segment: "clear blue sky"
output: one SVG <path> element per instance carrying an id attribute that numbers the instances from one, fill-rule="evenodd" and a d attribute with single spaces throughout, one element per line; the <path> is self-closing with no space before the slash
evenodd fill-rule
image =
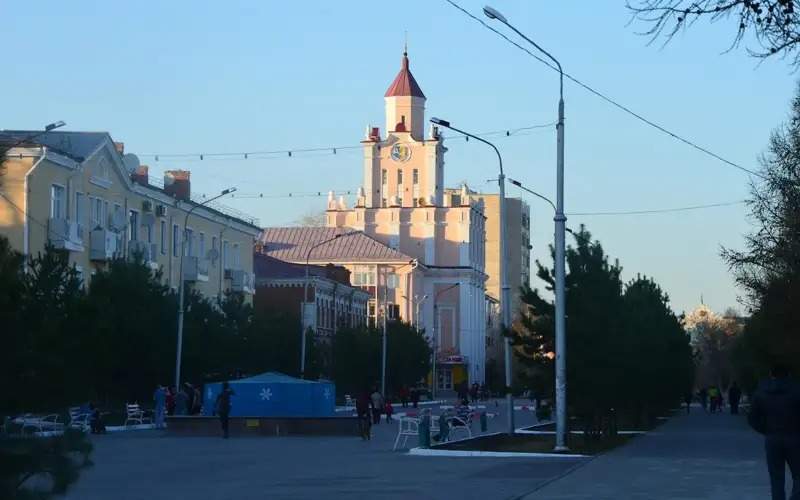
<path id="1" fill-rule="evenodd" d="M 427 96 L 428 116 L 441 116 L 477 132 L 547 123 L 556 117 L 557 75 L 440 0 L 393 2 L 197 2 L 27 2 L 6 0 L 0 7 L 3 23 L 0 39 L 6 58 L 0 90 L 3 99 L 0 128 L 36 128 L 55 120 L 66 120 L 70 130 L 105 130 L 140 156 L 157 176 L 165 168 L 190 168 L 195 191 L 213 192 L 233 184 L 243 193 L 279 193 L 356 189 L 362 174 L 359 152 L 246 161 L 153 161 L 146 153 L 270 150 L 298 147 L 358 144 L 368 123 L 383 126 L 383 94 L 399 67 L 405 29 L 408 33 L 411 68 Z M 755 167 L 772 129 L 785 118 L 796 80 L 786 63 L 776 60 L 758 64 L 741 50 L 722 55 L 730 40 L 729 24 L 700 25 L 666 47 L 648 46 L 628 23 L 624 0 L 580 1 L 494 1 L 494 6 L 558 57 L 568 72 L 656 121 L 745 166 Z M 572 84 L 567 84 L 566 201 L 567 212 L 661 208 L 738 200 L 746 197 L 748 177 L 647 127 Z M 669 293 L 677 312 L 695 306 L 701 296 L 717 311 L 736 304 L 737 291 L 719 254 L 720 245 L 739 247 L 748 228 L 744 206 L 666 215 L 615 217 L 569 217 L 570 227 L 585 223 L 613 258 L 620 258 L 627 279 L 641 273 L 654 277 Z M 499 141 L 509 175 L 550 196 L 554 193 L 555 131 L 548 129 Z M 496 165 L 490 152 L 476 143 L 450 140 L 445 177 L 450 186 L 464 180 L 477 190 L 492 191 Z M 289 225 L 302 214 L 323 209 L 325 198 L 229 200 L 225 203 L 260 217 L 263 225 Z M 534 257 L 549 260 L 546 247 L 552 238 L 552 221 L 547 205 L 532 199 Z M 482 1 L 459 0 L 466 9 L 479 14 Z"/>

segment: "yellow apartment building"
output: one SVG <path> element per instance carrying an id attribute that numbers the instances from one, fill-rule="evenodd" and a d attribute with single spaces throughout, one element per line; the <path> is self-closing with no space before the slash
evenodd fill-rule
<path id="1" fill-rule="evenodd" d="M 113 141 L 106 132 L 32 131 L 0 131 L 0 144 L 11 147 L 5 158 L 5 173 L 0 179 L 0 234 L 9 239 L 12 247 L 26 255 L 34 255 L 44 249 L 47 242 L 69 253 L 69 259 L 86 283 L 114 258 L 140 255 L 154 271 L 160 271 L 164 282 L 176 290 L 180 281 L 181 240 L 185 229 L 184 262 L 184 279 L 206 297 L 220 297 L 229 292 L 252 295 L 254 291 L 253 260 L 253 243 L 260 230 L 257 220 L 218 204 L 201 205 L 205 199 L 191 194 L 190 172 L 180 170 L 166 171 L 163 183 L 149 177 L 147 166 L 141 165 L 135 155 L 124 153 L 124 145 Z"/>

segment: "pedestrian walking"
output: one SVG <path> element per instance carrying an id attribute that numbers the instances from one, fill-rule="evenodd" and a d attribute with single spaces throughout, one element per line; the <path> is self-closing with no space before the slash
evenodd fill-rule
<path id="1" fill-rule="evenodd" d="M 413 408 L 418 408 L 418 404 L 420 399 L 420 394 L 418 388 L 414 387 L 412 387 L 410 391 L 410 397 L 412 404 Z"/>
<path id="2" fill-rule="evenodd" d="M 385 404 L 383 396 L 380 392 L 376 386 L 370 397 L 372 404 L 373 420 L 373 424 L 380 424 L 380 417 Z"/>
<path id="3" fill-rule="evenodd" d="M 741 390 L 738 386 L 735 380 L 728 391 L 728 399 L 730 407 L 730 411 L 733 416 L 739 413 L 738 409 L 741 398 Z"/>
<path id="4" fill-rule="evenodd" d="M 384 412 L 386 416 L 386 422 L 389 423 L 392 421 L 393 409 L 391 402 L 387 400 L 385 404 L 384 411 Z"/>
<path id="5" fill-rule="evenodd" d="M 766 460 L 771 483 L 772 500 L 782 500 L 786 499 L 785 486 L 785 468 L 787 463 L 791 472 L 793 481 L 791 500 L 800 500 L 800 389 L 796 383 L 790 379 L 788 369 L 781 365 L 776 365 L 771 369 L 770 378 L 762 382 L 754 395 L 748 420 L 753 429 L 765 436 Z"/>
<path id="6" fill-rule="evenodd" d="M 356 401 L 356 409 L 358 420 L 360 434 L 363 440 L 370 440 L 371 436 L 372 409 L 372 404 L 369 392 L 365 389 L 358 394 Z"/>
<path id="7" fill-rule="evenodd" d="M 222 384 L 222 390 L 217 397 L 215 405 L 217 413 L 219 417 L 224 440 L 229 438 L 229 416 L 232 404 L 231 399 L 236 393 L 230 387 L 227 381 Z"/>
<path id="8" fill-rule="evenodd" d="M 693 398 L 692 391 L 688 391 L 685 395 L 684 400 L 686 404 L 686 411 L 688 415 L 690 413 L 690 409 L 691 403 Z"/>
<path id="9" fill-rule="evenodd" d="M 154 413 L 154 421 L 156 428 L 165 428 L 166 398 L 166 389 L 160 384 L 158 384 L 154 392 L 153 398 L 155 406 Z"/>
<path id="10" fill-rule="evenodd" d="M 718 408 L 718 402 L 719 392 L 716 386 L 713 386 L 708 389 L 708 396 L 710 403 L 710 409 L 711 413 L 715 413 Z"/>
<path id="11" fill-rule="evenodd" d="M 404 385 L 400 388 L 399 395 L 401 403 L 401 404 L 403 408 L 407 408 L 409 399 L 409 391 L 408 386 Z"/>
<path id="12" fill-rule="evenodd" d="M 701 388 L 698 395 L 701 403 L 701 405 L 704 411 L 708 411 L 708 392 L 707 388 L 703 387 L 704 388 Z"/>
<path id="13" fill-rule="evenodd" d="M 175 412 L 175 393 L 173 387 L 168 387 L 166 393 L 166 405 L 167 415 L 172 416 Z"/>
<path id="14" fill-rule="evenodd" d="M 175 415 L 182 416 L 187 415 L 189 407 L 189 399 L 187 394 L 184 388 L 181 388 L 175 396 Z"/>

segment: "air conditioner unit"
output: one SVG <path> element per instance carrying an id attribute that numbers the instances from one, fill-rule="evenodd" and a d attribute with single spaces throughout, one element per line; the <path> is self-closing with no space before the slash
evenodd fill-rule
<path id="1" fill-rule="evenodd" d="M 166 205 L 162 205 L 160 204 L 156 206 L 155 214 L 160 217 L 165 217 L 167 213 Z"/>
<path id="2" fill-rule="evenodd" d="M 148 200 L 144 200 L 142 203 L 142 210 L 145 212 L 151 212 L 153 209 L 153 205 L 152 201 Z"/>

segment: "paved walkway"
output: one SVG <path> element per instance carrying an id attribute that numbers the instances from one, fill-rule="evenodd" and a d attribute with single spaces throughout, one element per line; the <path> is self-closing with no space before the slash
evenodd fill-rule
<path id="1" fill-rule="evenodd" d="M 637 438 L 628 445 L 577 466 L 572 472 L 521 498 L 557 500 L 602 499 L 705 499 L 766 499 L 770 497 L 768 477 L 764 460 L 761 437 L 749 429 L 743 416 L 732 416 L 728 414 L 706 414 L 699 408 L 692 408 L 692 414 L 675 417 L 652 433 Z"/>
<path id="2" fill-rule="evenodd" d="M 234 438 L 227 440 L 216 438 L 169 436 L 160 431 L 140 431 L 93 437 L 95 466 L 82 472 L 81 478 L 65 497 L 69 500 L 139 500 L 146 499 L 193 500 L 376 499 L 419 500 L 453 498 L 461 500 L 514 499 L 570 469 L 578 460 L 415 457 L 391 450 L 398 424 L 381 424 L 375 427 L 372 442 L 362 442 L 358 437 L 334 437 Z M 490 420 L 490 431 L 499 432 L 505 424 L 502 403 L 495 408 L 493 401 L 487 409 L 501 414 Z M 516 412 L 518 426 L 530 425 L 535 422 L 531 412 Z"/>

